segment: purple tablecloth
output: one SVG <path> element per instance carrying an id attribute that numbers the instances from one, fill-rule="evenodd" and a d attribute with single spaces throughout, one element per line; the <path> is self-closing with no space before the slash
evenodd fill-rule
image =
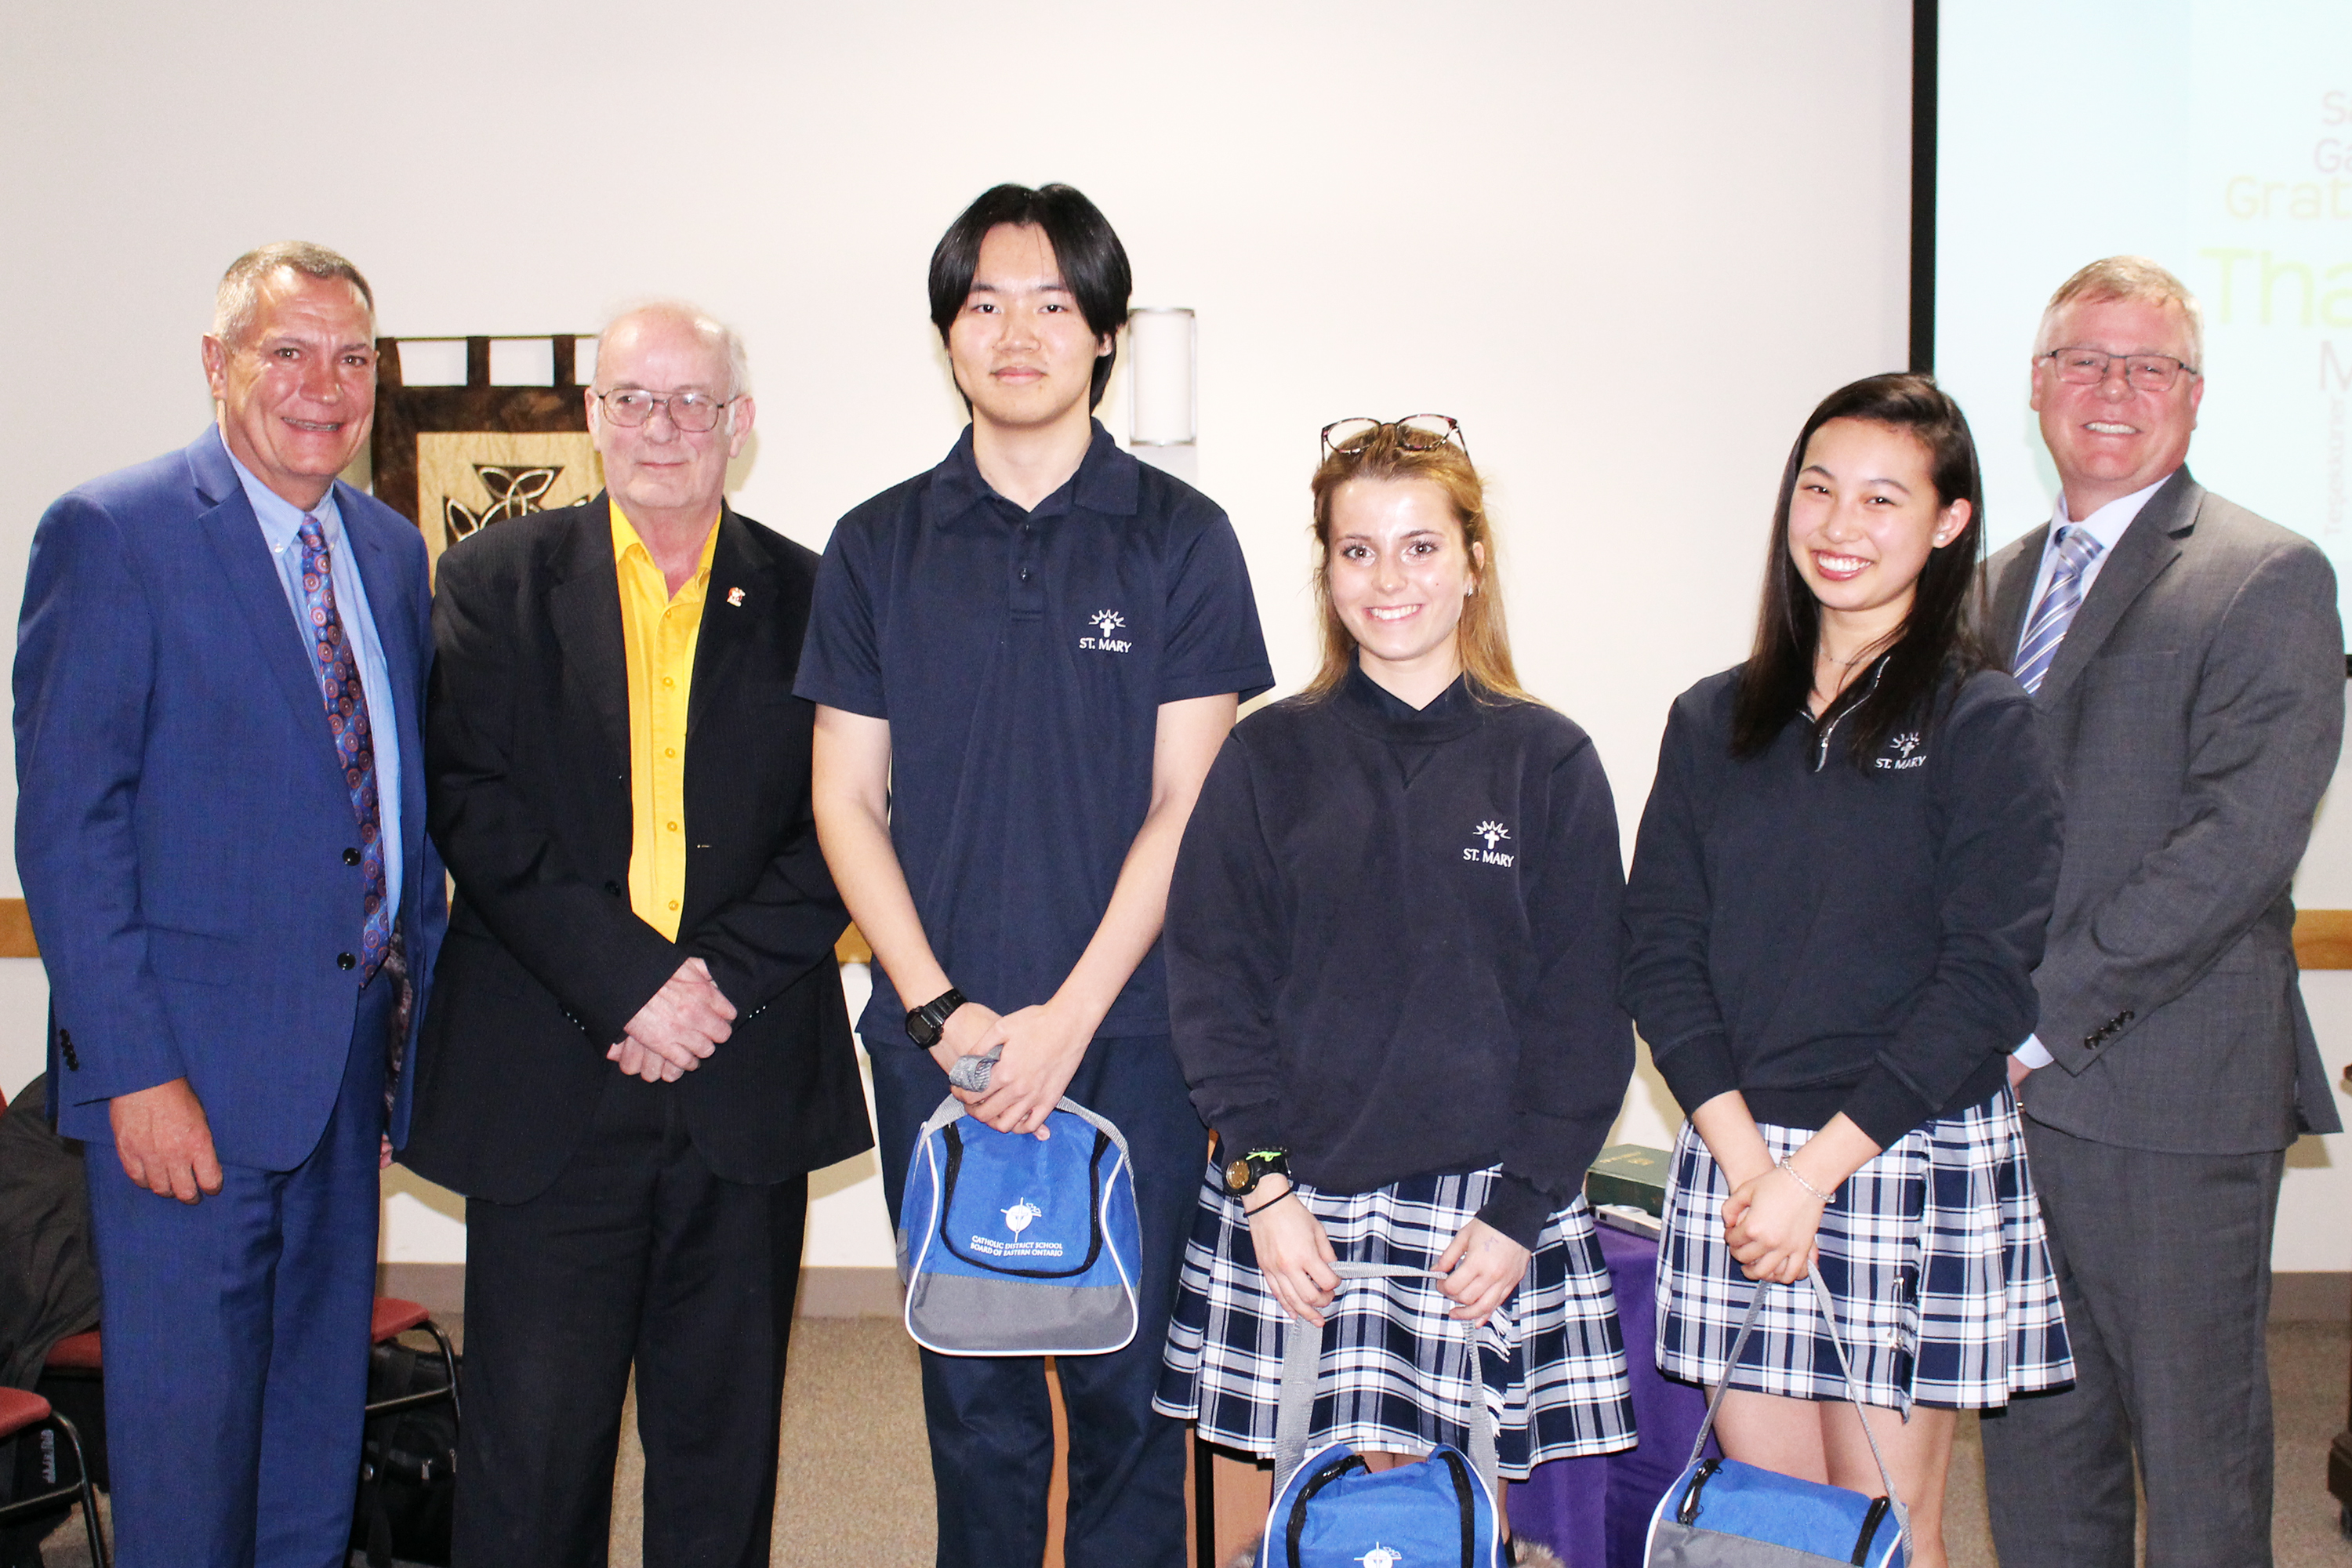
<path id="1" fill-rule="evenodd" d="M 1659 1498 L 1688 1462 L 1690 1447 L 1705 1417 L 1706 1397 L 1700 1390 L 1667 1380 L 1655 1369 L 1654 1277 L 1658 1249 L 1654 1241 L 1605 1226 L 1598 1228 L 1603 1254 L 1608 1262 L 1628 1357 L 1630 1391 L 1640 1440 L 1637 1448 L 1605 1457 L 1556 1461 L 1537 1467 L 1528 1481 L 1510 1486 L 1507 1510 L 1515 1535 L 1551 1546 L 1570 1568 L 1640 1568 L 1649 1520 Z"/>

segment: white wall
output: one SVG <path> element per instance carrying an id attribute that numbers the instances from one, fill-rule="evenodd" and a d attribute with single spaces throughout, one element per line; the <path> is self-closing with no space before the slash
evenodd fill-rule
<path id="1" fill-rule="evenodd" d="M 0 65 L 2 291 L 21 303 L 0 396 L 0 582 L 15 582 L 40 507 L 78 480 L 184 442 L 207 417 L 195 350 L 219 268 L 255 241 L 293 234 L 340 247 L 370 272 L 392 335 L 590 331 L 611 303 L 646 291 L 688 293 L 741 325 L 751 344 L 762 417 L 737 497 L 744 510 L 814 546 L 856 500 L 937 460 L 961 417 L 925 315 L 923 265 L 946 222 L 991 182 L 1070 180 L 1104 206 L 1136 260 L 1138 301 L 1200 311 L 1201 487 L 1230 509 L 1249 556 L 1279 677 L 1295 685 L 1310 668 L 1303 501 L 1318 426 L 1338 416 L 1436 410 L 1458 416 L 1494 492 L 1523 673 L 1595 734 L 1631 833 L 1670 697 L 1741 654 L 1779 459 L 1807 407 L 1830 387 L 1904 358 L 1909 58 L 1907 8 L 1865 0 L 1631 7 L 1526 0 L 1455 6 L 908 3 L 874 5 L 413 3 L 400 7 L 36 7 L 18 0 Z M 41 995 L 36 964 L 0 965 L 0 1085 L 37 1071 Z M 401 1181 L 387 1243 L 395 1256 L 449 1257 L 460 1240 L 449 1199 Z M 871 1191 L 852 1186 L 819 1203 L 812 1262 L 885 1262 L 854 1214 Z M 1637 1085 L 1622 1131 L 1662 1140 L 1664 1089 Z M 2287 1267 L 2347 1268 L 2352 1250 L 2338 1240 L 2281 1254 Z"/>

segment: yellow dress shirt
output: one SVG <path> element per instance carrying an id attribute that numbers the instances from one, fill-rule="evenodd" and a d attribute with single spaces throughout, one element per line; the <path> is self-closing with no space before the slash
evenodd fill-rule
<path id="1" fill-rule="evenodd" d="M 663 573 L 616 501 L 610 506 L 625 655 L 629 718 L 633 833 L 628 880 L 632 911 L 673 942 L 677 938 L 687 872 L 683 773 L 692 673 L 715 548 L 716 520 L 703 547 L 696 574 L 671 596 Z"/>

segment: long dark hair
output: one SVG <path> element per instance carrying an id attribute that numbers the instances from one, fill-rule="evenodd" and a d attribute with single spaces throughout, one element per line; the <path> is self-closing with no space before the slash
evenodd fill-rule
<path id="1" fill-rule="evenodd" d="M 1046 237 L 1064 281 L 1095 336 L 1113 339 L 1114 353 L 1098 356 L 1093 363 L 1089 407 L 1099 405 L 1116 363 L 1116 336 L 1127 321 L 1131 287 L 1131 267 L 1118 237 L 1100 210 L 1079 191 L 1065 184 L 1052 184 L 1037 189 L 1005 183 L 982 193 L 951 225 L 935 247 L 929 271 L 929 314 L 944 342 L 970 295 L 982 240 L 990 230 L 1002 225 L 1040 227 Z"/>
<path id="2" fill-rule="evenodd" d="M 1979 569 L 1984 534 L 1982 480 L 1972 437 L 1958 405 L 1924 374 L 1886 374 L 1854 382 L 1825 397 L 1804 424 L 1788 457 L 1776 507 L 1754 646 L 1741 676 L 1734 712 L 1732 752 L 1745 758 L 1766 751 L 1812 691 L 1821 609 L 1788 549 L 1791 500 L 1811 437 L 1823 425 L 1837 419 L 1857 419 L 1907 433 L 1925 449 L 1939 507 L 1968 501 L 1969 520 L 1958 536 L 1930 552 L 1904 624 L 1882 653 L 1874 674 L 1856 678 L 1814 722 L 1816 739 L 1843 723 L 1850 756 L 1861 766 L 1904 724 L 1933 725 L 1935 695 L 1942 682 L 2003 663 L 1983 637 Z"/>

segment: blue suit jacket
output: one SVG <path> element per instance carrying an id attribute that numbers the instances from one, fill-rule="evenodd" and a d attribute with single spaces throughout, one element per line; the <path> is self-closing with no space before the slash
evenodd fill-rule
<path id="1" fill-rule="evenodd" d="M 34 537 L 14 674 L 18 868 L 52 990 L 51 1102 L 67 1136 L 111 1142 L 107 1100 L 185 1075 L 205 1108 L 221 1160 L 267 1169 L 291 1169 L 310 1154 L 336 1100 L 352 1034 L 359 975 L 337 962 L 361 944 L 362 870 L 343 854 L 357 842 L 352 809 L 308 652 L 253 512 L 215 428 L 186 448 L 79 487 L 47 509 Z M 446 914 L 444 871 L 425 837 L 421 695 L 431 652 L 427 554 L 416 529 L 391 509 L 339 482 L 336 496 L 386 658 L 396 714 L 372 717 L 400 727 L 404 879 L 402 926 L 419 1018 Z M 404 1136 L 413 1073 L 404 1073 L 392 1133 Z"/>

